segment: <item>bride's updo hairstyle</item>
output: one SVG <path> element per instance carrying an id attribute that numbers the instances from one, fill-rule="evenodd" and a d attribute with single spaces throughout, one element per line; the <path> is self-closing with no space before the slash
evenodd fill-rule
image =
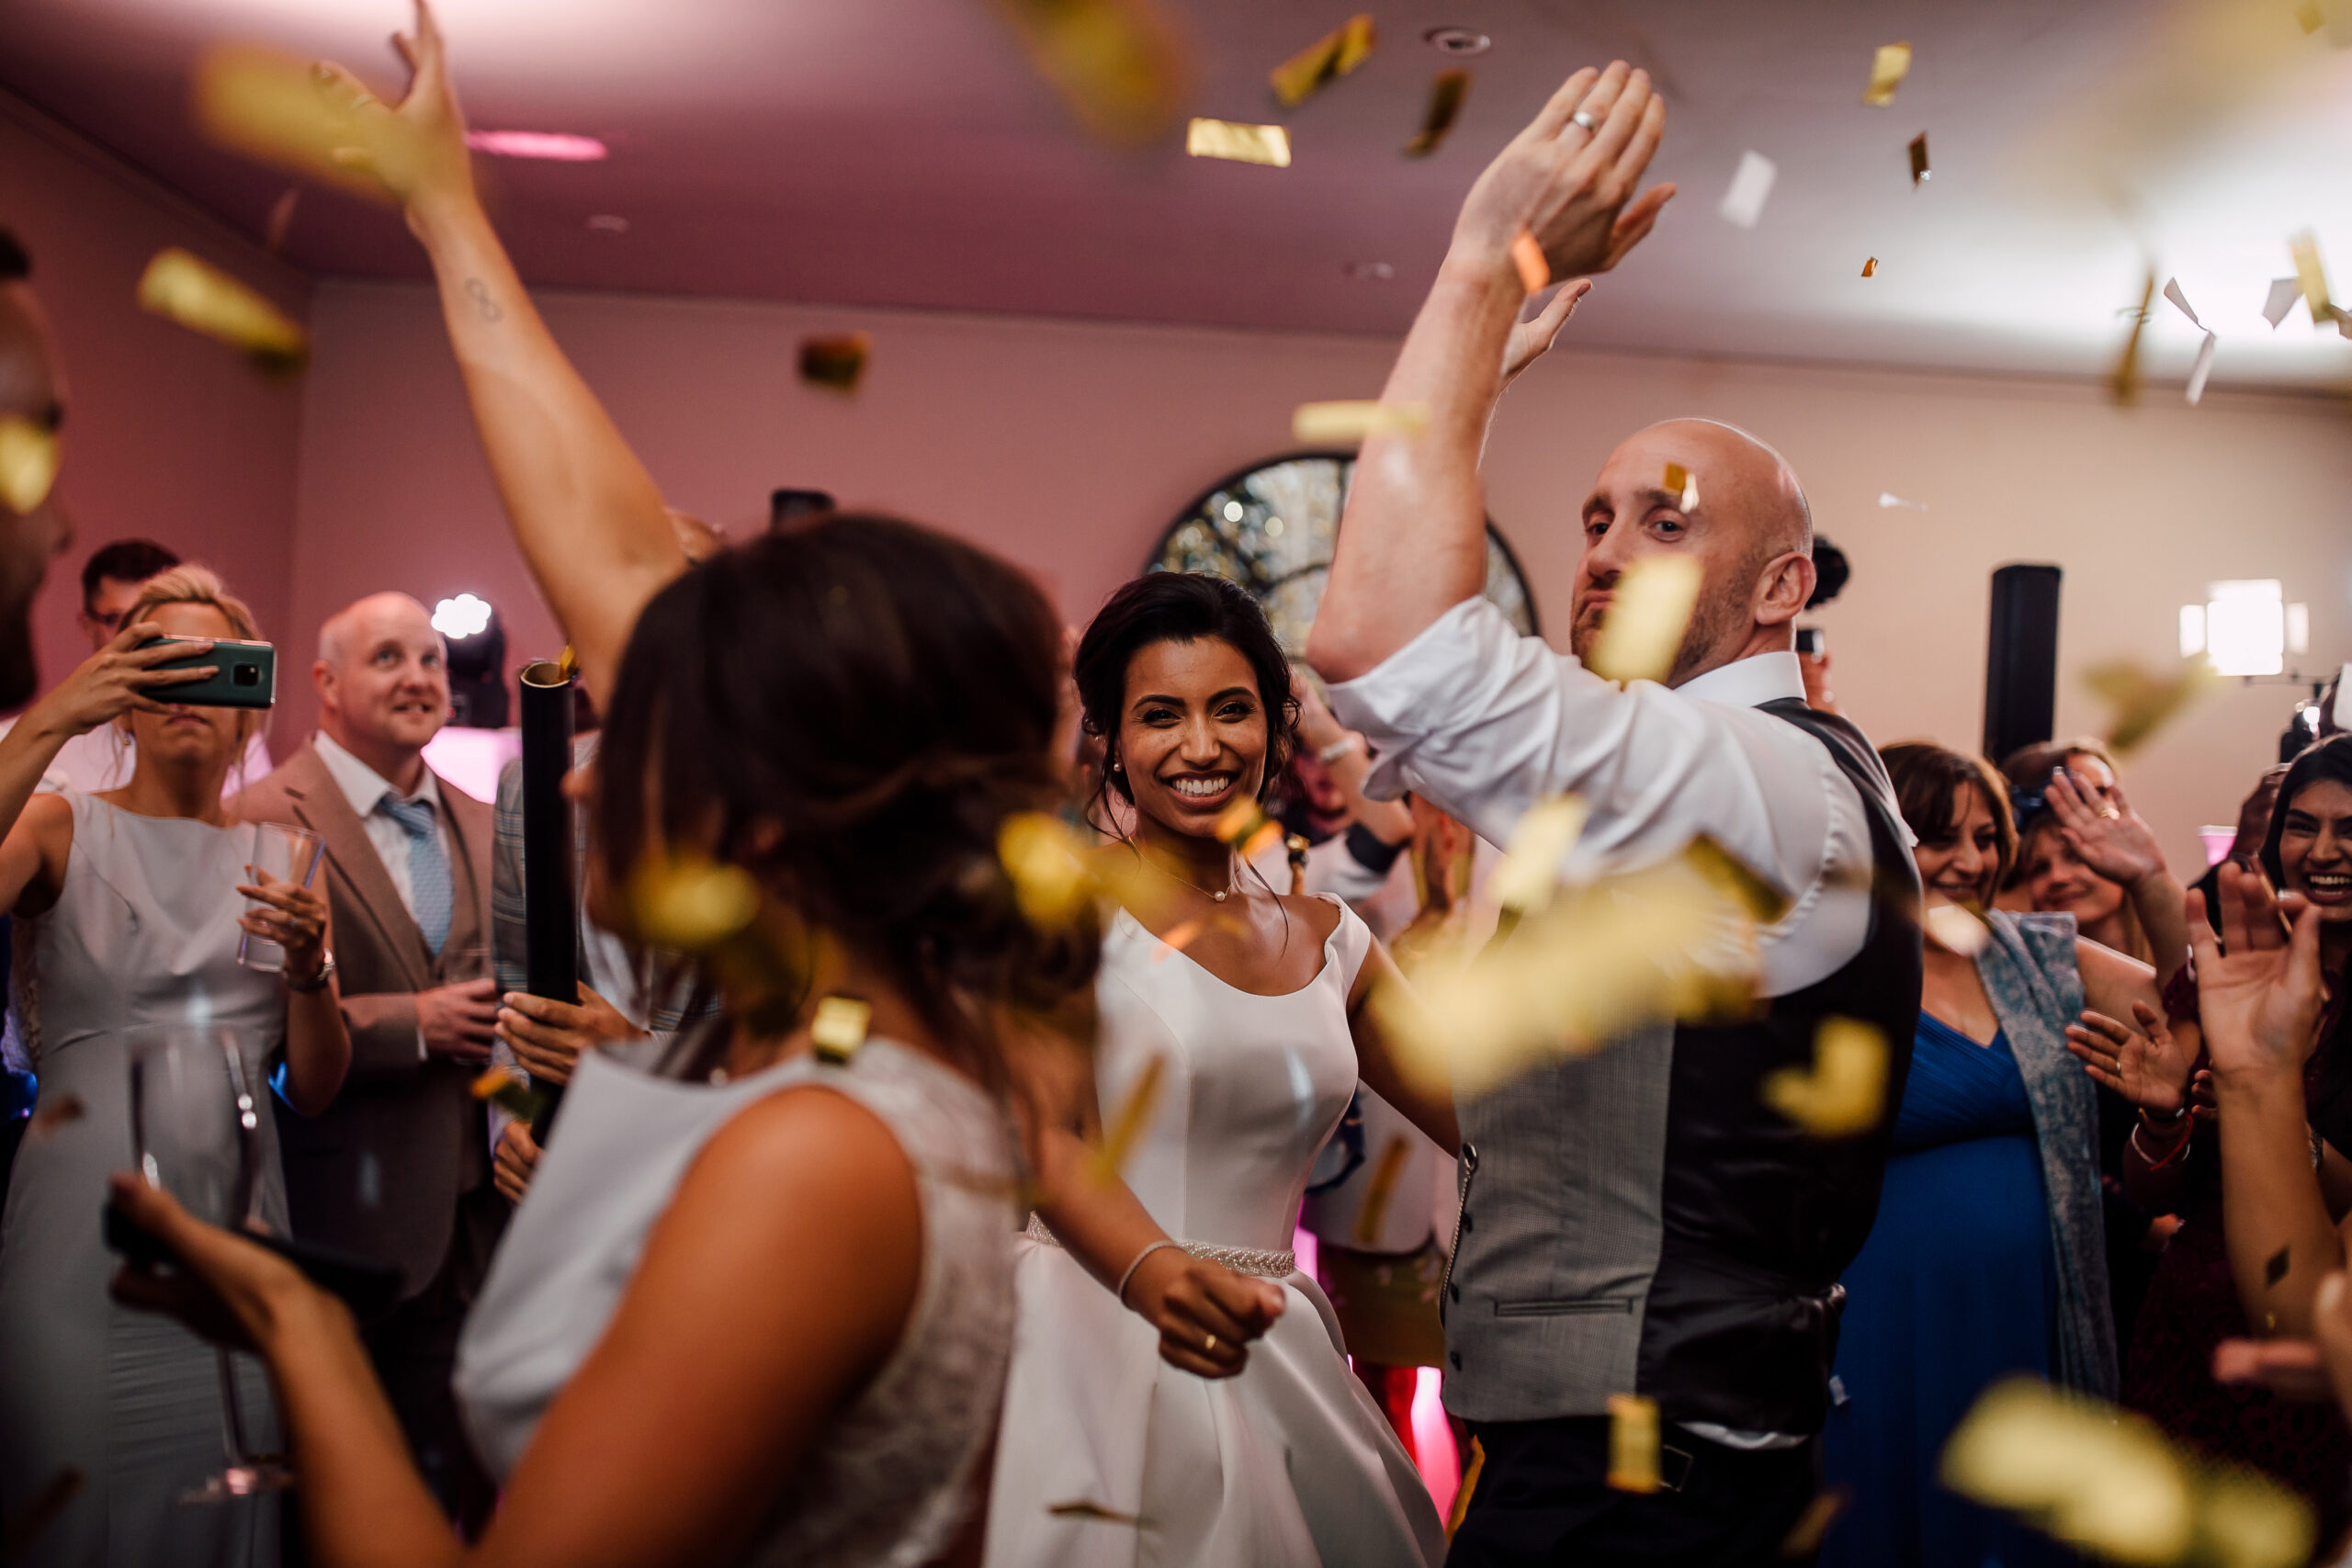
<path id="1" fill-rule="evenodd" d="M 1290 665 L 1258 602 L 1237 583 L 1208 574 L 1154 570 L 1124 585 L 1113 593 L 1086 629 L 1076 654 L 1074 672 L 1085 730 L 1109 746 L 1114 745 L 1125 706 L 1128 671 L 1136 656 L 1147 648 L 1166 641 L 1222 640 L 1236 649 L 1250 667 L 1268 728 L 1268 749 L 1257 798 L 1265 803 L 1279 788 L 1296 744 L 1297 705 L 1292 694 Z M 1124 773 L 1111 771 L 1106 760 L 1094 804 L 1101 808 L 1109 790 L 1132 806 L 1133 790 Z"/>
<path id="2" fill-rule="evenodd" d="M 1094 925 L 1043 931 L 1024 920 L 997 858 L 999 829 L 1011 813 L 1054 810 L 1066 786 L 1055 753 L 1062 637 L 1057 615 L 1026 575 L 993 555 L 923 526 L 878 515 L 828 514 L 720 553 L 663 587 L 639 618 L 616 673 L 597 764 L 596 843 L 606 888 L 626 888 L 643 854 L 666 848 L 699 852 L 742 867 L 801 919 L 888 974 L 975 1077 L 1000 1089 L 1007 1082 L 994 1023 L 1004 1009 L 1046 1014 L 1091 984 L 1098 954 Z"/>

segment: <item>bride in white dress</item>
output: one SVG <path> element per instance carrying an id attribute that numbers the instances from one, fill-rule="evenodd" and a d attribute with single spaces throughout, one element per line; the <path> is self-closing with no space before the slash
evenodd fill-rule
<path id="1" fill-rule="evenodd" d="M 1102 852 L 1138 893 L 1106 922 L 1099 982 L 1098 1106 L 1114 1121 L 1148 1072 L 1159 1081 L 1116 1180 L 1095 1173 L 1079 1128 L 1046 1133 L 1037 1214 L 1021 1246 L 1013 1359 L 1001 1426 L 986 1551 L 991 1568 L 1113 1564 L 1415 1568 L 1443 1557 L 1443 1528 L 1411 1461 L 1347 1363 L 1330 1305 L 1289 1250 L 1308 1170 L 1362 1077 L 1450 1149 L 1457 1142 L 1450 1100 L 1415 1092 L 1400 1080 L 1361 1002 L 1388 962 L 1361 919 L 1336 900 L 1283 896 L 1250 875 L 1216 830 L 1219 818 L 1277 775 L 1295 739 L 1285 660 L 1253 600 L 1221 579 L 1159 572 L 1114 593 L 1080 642 L 1076 672 L 1088 730 L 1105 743 L 1105 786 L 1127 808 L 1128 839 Z"/>

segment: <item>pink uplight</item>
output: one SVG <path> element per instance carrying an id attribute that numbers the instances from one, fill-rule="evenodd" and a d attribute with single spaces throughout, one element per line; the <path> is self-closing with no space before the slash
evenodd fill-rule
<path id="1" fill-rule="evenodd" d="M 466 138 L 468 145 L 475 151 L 495 156 L 568 162 L 602 161 L 609 155 L 607 146 L 599 139 L 577 134 L 516 130 L 469 130 Z"/>

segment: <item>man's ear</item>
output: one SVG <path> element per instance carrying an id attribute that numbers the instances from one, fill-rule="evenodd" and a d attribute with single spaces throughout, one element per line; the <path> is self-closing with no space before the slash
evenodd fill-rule
<path id="1" fill-rule="evenodd" d="M 1786 625 L 1801 614 L 1817 581 L 1815 569 L 1808 554 L 1790 552 L 1773 558 L 1759 576 L 1753 618 L 1758 625 L 1770 626 Z"/>
<path id="2" fill-rule="evenodd" d="M 313 685 L 323 705 L 327 702 L 334 684 L 333 669 L 325 660 L 314 660 L 311 671 Z"/>

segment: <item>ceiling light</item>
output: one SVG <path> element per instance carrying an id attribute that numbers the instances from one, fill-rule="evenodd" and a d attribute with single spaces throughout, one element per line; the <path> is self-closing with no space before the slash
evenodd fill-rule
<path id="1" fill-rule="evenodd" d="M 1430 28 L 1423 35 L 1425 42 L 1442 52 L 1465 56 L 1484 53 L 1491 48 L 1491 40 L 1488 36 L 1470 28 L 1455 26 L 1443 26 Z"/>
<path id="2" fill-rule="evenodd" d="M 2283 672 L 2286 653 L 2308 637 L 2308 607 L 2285 605 L 2281 583 L 2277 580 L 2242 580 L 2211 583 L 2206 604 L 2179 608 L 2179 648 L 2184 658 L 2204 652 L 2218 673 L 2234 677 L 2274 675 Z"/>
<path id="3" fill-rule="evenodd" d="M 1392 265 L 1383 261 L 1357 261 L 1344 264 L 1343 270 L 1346 276 L 1356 280 L 1385 281 L 1393 278 L 1395 270 Z"/>
<path id="4" fill-rule="evenodd" d="M 619 235 L 627 233 L 631 226 L 628 218 L 613 214 L 594 214 L 586 219 L 586 227 L 593 232 L 609 235 Z"/>
<path id="5" fill-rule="evenodd" d="M 439 600 L 432 617 L 433 627 L 446 637 L 462 639 L 479 634 L 489 626 L 493 613 L 491 604 L 469 592 L 462 592 L 455 597 Z"/>
<path id="6" fill-rule="evenodd" d="M 472 150 L 495 156 L 564 162 L 600 162 L 608 156 L 607 144 L 597 139 L 578 134 L 517 130 L 469 130 L 465 141 Z"/>

